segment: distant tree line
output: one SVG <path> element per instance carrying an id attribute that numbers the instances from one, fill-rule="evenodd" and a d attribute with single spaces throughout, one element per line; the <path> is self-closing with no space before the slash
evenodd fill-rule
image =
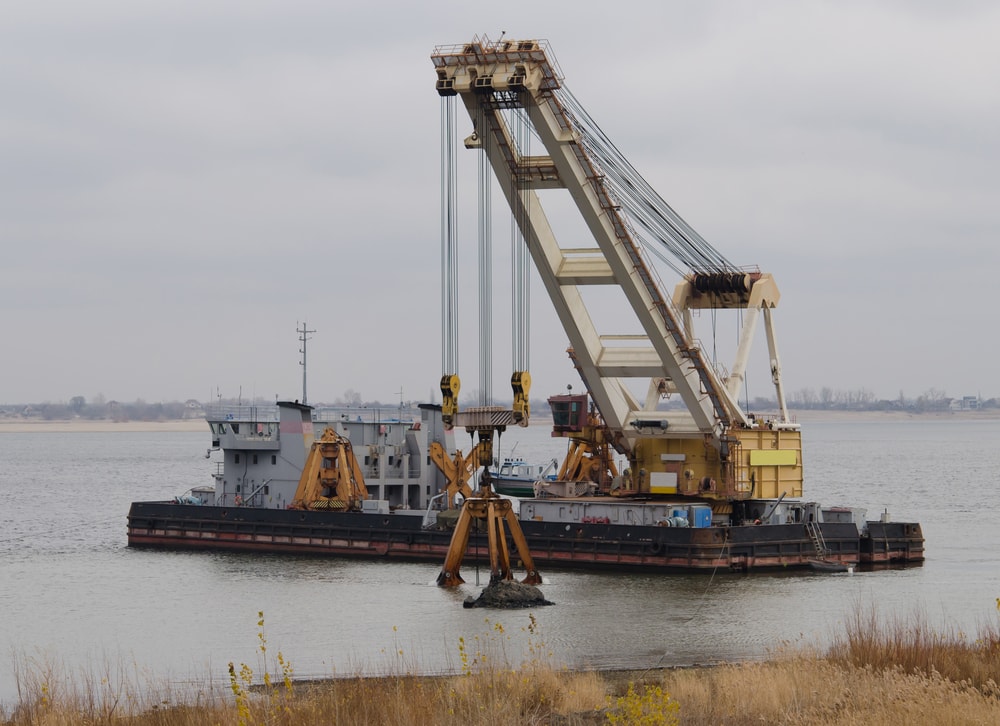
<path id="1" fill-rule="evenodd" d="M 787 401 L 789 407 L 800 410 L 894 411 L 903 411 L 916 413 L 949 411 L 957 408 L 966 409 L 977 409 L 1000 408 L 1000 399 L 983 399 L 978 396 L 966 396 L 957 399 L 947 396 L 944 391 L 932 388 L 915 398 L 907 398 L 902 390 L 894 399 L 880 399 L 872 392 L 864 388 L 852 390 L 840 390 L 824 387 L 817 392 L 811 388 L 804 388 L 789 394 Z"/>
<path id="2" fill-rule="evenodd" d="M 200 415 L 200 405 L 192 405 L 193 402 L 162 402 L 150 403 L 140 399 L 131 402 L 107 401 L 102 395 L 89 402 L 82 396 L 74 396 L 67 402 L 31 404 L 0 407 L 0 414 L 8 417 L 17 417 L 39 419 L 48 421 L 77 419 L 90 420 L 110 420 L 118 422 L 135 421 L 161 421 L 182 419 L 190 416 L 193 410 L 197 411 L 196 415 Z"/>
<path id="3" fill-rule="evenodd" d="M 203 404 L 195 400 L 150 403 L 140 399 L 130 402 L 109 401 L 99 394 L 91 402 L 82 396 L 74 396 L 68 402 L 8 405 L 0 405 L 0 417 L 10 418 L 14 417 L 56 421 L 73 419 L 124 421 L 160 421 L 204 417 Z M 953 410 L 1000 409 L 1000 398 L 983 399 L 977 396 L 967 396 L 957 399 L 946 396 L 944 391 L 932 388 L 915 398 L 907 398 L 901 391 L 895 399 L 880 399 L 868 389 L 841 390 L 825 387 L 820 389 L 804 388 L 789 393 L 786 398 L 789 408 L 797 410 L 866 411 L 901 411 L 913 413 L 929 413 Z M 331 403 L 313 403 L 318 407 L 330 406 L 390 410 L 402 405 L 407 409 L 425 401 L 382 402 L 378 400 L 367 401 L 356 391 L 349 389 Z M 777 410 L 776 398 L 756 397 L 739 401 L 747 411 L 764 412 Z M 265 406 L 274 404 L 269 400 L 218 399 L 211 404 Z M 530 401 L 532 414 L 547 416 L 551 410 L 546 398 L 535 398 Z M 661 410 L 684 409 L 684 404 L 678 395 L 660 402 Z M 466 407 L 479 405 L 479 391 L 462 394 L 460 406 Z M 510 401 L 496 400 L 493 405 L 510 406 Z"/>

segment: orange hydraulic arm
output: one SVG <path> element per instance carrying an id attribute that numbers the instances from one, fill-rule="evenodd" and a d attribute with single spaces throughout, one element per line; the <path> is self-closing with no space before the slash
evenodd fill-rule
<path id="1" fill-rule="evenodd" d="M 294 509 L 358 509 L 361 502 L 369 497 L 361 470 L 349 440 L 328 426 L 313 444 L 307 457 L 296 493 L 289 508 Z"/>
<path id="2" fill-rule="evenodd" d="M 586 440 L 573 439 L 570 444 L 568 452 L 557 477 L 558 481 L 592 481 L 601 484 L 618 476 L 618 471 L 612 458 L 608 456 L 606 448 Z"/>
<path id="3" fill-rule="evenodd" d="M 490 563 L 490 583 L 513 579 L 507 535 L 508 528 L 517 550 L 520 560 L 527 572 L 522 582 L 534 585 L 541 584 L 542 580 L 536 568 L 519 522 L 512 509 L 511 501 L 500 497 L 492 491 L 488 472 L 484 472 L 483 480 L 479 492 L 465 500 L 454 531 L 444 565 L 437 579 L 437 585 L 444 587 L 453 587 L 465 582 L 460 573 L 460 568 L 467 550 L 473 519 L 486 522 Z"/>
<path id="4" fill-rule="evenodd" d="M 476 445 L 467 456 L 463 456 L 461 450 L 456 450 L 454 458 L 450 457 L 442 446 L 437 442 L 431 442 L 429 453 L 432 461 L 445 475 L 448 481 L 446 489 L 448 496 L 448 508 L 453 509 L 456 495 L 461 493 L 466 500 L 473 494 L 468 481 L 480 460 L 480 445 Z"/>
<path id="5" fill-rule="evenodd" d="M 478 433 L 478 442 L 468 457 L 462 458 L 459 451 L 452 466 L 467 478 L 467 467 L 483 466 L 479 490 L 465 499 L 455 527 L 443 567 L 437 579 L 437 585 L 445 587 L 456 586 L 464 582 L 460 574 L 460 568 L 468 547 L 469 538 L 474 519 L 483 521 L 487 529 L 491 576 L 491 583 L 513 579 L 507 535 L 508 528 L 527 574 L 523 582 L 529 584 L 541 584 L 541 577 L 537 571 L 519 522 L 513 511 L 510 500 L 502 498 L 492 490 L 489 466 L 492 459 L 492 445 L 494 433 L 504 427 L 487 422 L 468 426 L 467 430 Z M 439 456 L 447 463 L 447 455 L 440 449 Z"/>
<path id="6" fill-rule="evenodd" d="M 590 481 L 596 483 L 600 491 L 609 494 L 614 479 L 618 477 L 619 473 L 615 464 L 613 449 L 621 443 L 613 436 L 594 406 L 587 412 L 588 395 L 551 396 L 549 402 L 553 409 L 554 423 L 552 437 L 570 438 L 567 453 L 557 476 L 558 480 L 571 482 Z"/>

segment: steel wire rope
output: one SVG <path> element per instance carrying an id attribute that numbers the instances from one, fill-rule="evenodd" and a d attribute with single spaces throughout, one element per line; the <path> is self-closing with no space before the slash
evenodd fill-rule
<path id="1" fill-rule="evenodd" d="M 593 182 L 608 198 L 611 203 L 621 206 L 612 185 L 605 184 L 603 181 L 606 177 L 599 162 L 595 162 L 588 154 L 587 137 L 586 131 L 571 111 L 556 97 L 555 101 L 567 119 L 568 128 L 577 130 L 583 154 L 594 170 L 596 177 Z M 628 236 L 639 242 L 641 249 L 637 248 L 637 252 L 644 250 L 651 252 L 665 264 L 682 277 L 686 274 L 662 251 L 668 247 L 652 245 L 630 224 L 631 216 L 626 213 L 621 219 L 621 223 L 626 227 Z M 587 114 L 581 107 L 579 111 L 583 117 Z M 655 273 L 655 268 L 649 267 L 649 273 Z"/>
<path id="2" fill-rule="evenodd" d="M 457 343 L 458 269 L 457 228 L 457 169 L 455 149 L 456 121 L 456 109 L 453 96 L 442 96 L 441 101 L 441 316 L 442 325 L 441 334 L 442 374 L 458 374 L 459 360 Z"/>
<path id="3" fill-rule="evenodd" d="M 478 252 L 479 292 L 479 346 L 480 406 L 492 405 L 492 267 L 490 163 L 487 154 L 488 137 L 493 128 L 487 128 L 487 111 L 481 102 L 477 108 L 475 124 L 476 132 L 479 136 L 480 149 L 478 157 L 478 173 L 477 186 L 479 199 L 478 210 Z"/>
<path id="4" fill-rule="evenodd" d="M 720 264 L 703 250 L 696 246 L 685 245 L 683 232 L 657 212 L 653 201 L 636 189 L 633 180 L 621 175 L 615 164 L 615 159 L 606 157 L 599 149 L 592 154 L 598 159 L 605 174 L 608 186 L 622 204 L 624 210 L 634 222 L 649 233 L 666 249 L 693 271 L 719 271 Z M 645 235 L 637 235 L 643 244 L 653 249 Z M 679 245 L 676 240 L 682 241 Z"/>
<path id="5" fill-rule="evenodd" d="M 749 377 L 747 367 L 744 363 L 743 376 L 743 384 L 745 400 L 745 411 L 750 412 L 749 386 Z M 743 326 L 743 308 L 738 308 L 737 325 L 737 331 L 741 331 Z M 740 338 L 740 333 L 738 332 L 737 337 L 737 349 L 739 348 Z M 734 392 L 734 397 L 738 399 L 738 392 Z"/>
<path id="6" fill-rule="evenodd" d="M 636 192 L 634 183 L 619 173 L 614 159 L 609 157 L 600 147 L 593 147 L 585 137 L 584 144 L 591 156 L 595 159 L 605 178 L 605 184 L 633 222 L 652 234 L 675 258 L 691 268 L 707 268 L 712 264 L 706 260 L 698 261 L 696 255 L 670 240 L 680 237 L 679 231 L 667 224 L 667 232 L 659 228 L 655 221 L 646 210 L 652 206 L 648 199 L 643 199 L 641 193 Z M 684 274 L 680 269 L 662 255 L 657 247 L 649 244 L 644 235 L 635 235 L 644 246 L 660 254 L 657 255 L 679 274 Z"/>
<path id="7" fill-rule="evenodd" d="M 518 316 L 519 309 L 517 297 L 517 252 L 516 247 L 518 218 L 517 213 L 517 183 L 518 171 L 517 118 L 515 108 L 510 108 L 506 119 L 509 141 L 511 148 L 510 159 L 509 195 L 510 201 L 510 235 L 509 239 L 510 249 L 510 281 L 511 295 L 510 299 L 511 331 L 511 370 L 516 372 L 519 355 Z"/>
<path id="8" fill-rule="evenodd" d="M 618 222 L 626 228 L 624 233 L 636 238 L 643 249 L 650 250 L 684 278 L 688 276 L 666 258 L 634 229 L 635 223 L 653 234 L 661 243 L 660 247 L 669 251 L 682 263 L 687 265 L 692 273 L 703 272 L 738 271 L 736 267 L 697 233 L 660 197 L 632 166 L 567 89 L 563 87 L 555 96 L 570 129 L 576 132 L 580 157 L 592 167 L 593 179 L 597 194 L 606 196 L 609 202 L 625 212 Z M 715 384 L 703 363 L 698 364 L 698 374 L 707 390 L 714 390 Z M 712 394 L 711 399 L 719 420 L 727 421 L 729 416 L 719 396 Z M 623 232 L 616 230 L 615 234 L 622 236 Z M 664 298 L 664 304 L 669 306 L 669 300 Z M 650 215 L 646 210 L 652 210 L 654 214 Z M 701 361 L 701 353 L 695 354 Z"/>
<path id="9" fill-rule="evenodd" d="M 533 194 L 522 174 L 527 172 L 524 168 L 524 160 L 530 158 L 531 152 L 532 127 L 523 108 L 523 101 L 516 111 L 517 123 L 517 146 L 520 160 L 516 191 L 520 199 L 519 210 L 521 219 L 517 227 L 517 272 L 519 307 L 519 358 L 516 362 L 516 370 L 527 371 L 530 365 L 530 257 L 523 231 L 530 228 L 530 217 Z"/>
<path id="10" fill-rule="evenodd" d="M 524 180 L 521 185 L 523 198 L 522 203 L 523 224 L 519 227 L 521 231 L 519 238 L 522 293 L 522 331 L 522 370 L 528 371 L 530 367 L 531 290 L 530 285 L 531 258 L 526 239 L 523 234 L 523 230 L 529 228 L 532 202 L 534 198 L 534 192 L 528 189 L 528 184 Z M 522 139 L 523 143 L 522 158 L 531 158 L 532 128 L 526 113 L 522 112 Z"/>
<path id="11" fill-rule="evenodd" d="M 599 165 L 607 186 L 611 189 L 624 210 L 633 221 L 648 232 L 680 262 L 687 266 L 691 272 L 716 272 L 737 271 L 736 267 L 714 248 L 660 197 L 628 161 L 568 89 L 564 86 L 557 93 L 580 136 L 580 141 Z M 658 257 L 679 273 L 684 273 L 657 253 Z M 639 237 L 642 244 L 656 250 L 645 238 Z"/>
<path id="12" fill-rule="evenodd" d="M 634 214 L 640 212 L 644 206 L 666 224 L 676 242 L 681 242 L 704 259 L 705 263 L 712 266 L 724 265 L 726 259 L 713 248 L 650 187 L 571 93 L 567 91 L 570 103 L 584 123 L 577 120 L 584 141 L 604 162 L 605 170 L 620 186 L 619 193 L 629 191 L 621 195 L 638 203 L 630 206 L 629 212 Z M 684 255 L 683 247 L 675 247 L 679 254 Z M 652 231 L 656 231 L 656 225 L 646 224 Z M 640 214 L 647 222 L 648 217 Z"/>
<path id="13" fill-rule="evenodd" d="M 718 364 L 717 341 L 718 333 L 717 329 L 718 323 L 718 309 L 714 307 L 710 309 L 711 315 L 712 337 L 712 362 L 713 368 L 718 369 Z"/>
<path id="14" fill-rule="evenodd" d="M 730 543 L 727 531 L 726 533 L 725 540 L 718 556 L 715 561 L 709 580 L 698 602 L 697 606 L 691 609 L 691 615 L 686 619 L 682 621 L 682 625 L 686 625 L 694 620 L 701 612 L 701 608 L 708 596 L 709 591 L 712 586 L 720 564 L 729 547 Z M 668 653 L 664 651 L 654 665 L 649 666 L 640 673 L 640 679 L 654 669 L 660 668 L 663 661 Z"/>
<path id="15" fill-rule="evenodd" d="M 601 162 L 610 186 L 618 198 L 624 200 L 623 208 L 632 219 L 649 232 L 665 247 L 692 270 L 723 271 L 726 265 L 713 257 L 710 251 L 698 244 L 690 244 L 684 231 L 657 209 L 656 202 L 642 188 L 637 188 L 636 181 L 633 177 L 622 173 L 616 164 L 617 159 L 605 155 L 601 149 L 597 149 L 595 155 Z M 644 237 L 642 242 L 649 243 Z"/>
<path id="16" fill-rule="evenodd" d="M 517 245 L 518 241 L 519 207 L 518 193 L 519 157 L 519 126 L 516 108 L 510 108 L 508 120 L 508 127 L 510 134 L 512 149 L 509 196 L 511 201 L 510 238 L 511 290 L 511 371 L 517 371 L 520 357 L 519 345 L 520 307 L 517 293 L 518 289 L 518 254 Z"/>
<path id="17" fill-rule="evenodd" d="M 127 520 L 127 514 L 117 514 L 101 519 L 90 520 L 73 525 L 67 526 L 60 526 L 45 530 L 33 530 L 32 532 L 11 536 L 0 537 L 0 543 L 18 542 L 41 537 L 47 538 L 56 533 L 72 532 L 85 527 L 91 527 L 120 519 L 124 516 Z"/>

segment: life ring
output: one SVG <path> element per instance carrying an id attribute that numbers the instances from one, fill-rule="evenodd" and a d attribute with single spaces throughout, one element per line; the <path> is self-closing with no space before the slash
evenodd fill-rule
<path id="1" fill-rule="evenodd" d="M 241 495 L 237 494 L 234 499 L 234 502 L 235 506 L 242 506 L 243 502 L 243 499 Z"/>

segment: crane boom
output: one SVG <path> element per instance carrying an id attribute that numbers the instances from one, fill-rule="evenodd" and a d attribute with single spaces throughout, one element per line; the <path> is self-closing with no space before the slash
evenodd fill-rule
<path id="1" fill-rule="evenodd" d="M 798 426 L 787 420 L 771 314 L 779 295 L 770 275 L 742 271 L 729 264 L 652 191 L 601 132 L 565 88 L 561 72 L 544 41 L 475 39 L 470 43 L 436 48 L 431 57 L 437 73 L 436 90 L 446 103 L 458 96 L 475 126 L 465 146 L 485 153 L 570 343 L 572 359 L 608 430 L 632 459 L 636 491 L 661 490 L 707 496 L 759 496 L 782 486 L 801 493 L 801 462 Z M 761 435 L 762 421 L 743 412 L 737 399 L 759 310 L 764 312 L 774 381 L 782 410 L 780 419 L 766 422 L 773 435 Z M 693 331 L 691 311 L 701 308 L 736 308 L 750 311 L 731 376 L 723 377 L 708 361 Z M 542 193 L 565 189 L 587 227 L 592 245 L 561 245 L 545 211 Z M 674 252 L 688 268 L 672 297 L 666 295 L 654 268 L 648 260 L 639 226 L 656 237 L 674 239 Z M 608 331 L 597 323 L 608 315 L 593 303 L 587 289 L 602 288 L 625 300 L 631 315 L 615 316 Z M 510 126 L 513 117 L 527 119 L 546 153 L 530 153 Z M 657 403 L 667 394 L 680 396 L 686 410 L 660 410 Z M 640 400 L 629 385 L 638 378 L 648 380 L 646 399 Z"/>
<path id="2" fill-rule="evenodd" d="M 640 407 L 619 379 L 635 377 L 667 378 L 674 381 L 699 431 L 721 435 L 723 429 L 743 415 L 702 355 L 701 349 L 686 338 L 673 305 L 662 292 L 629 229 L 629 223 L 604 184 L 602 174 L 579 139 L 573 121 L 555 93 L 560 86 L 559 76 L 541 45 L 534 41 L 507 41 L 495 46 L 473 43 L 435 53 L 439 94 L 459 94 L 473 120 L 479 118 L 487 127 L 475 130 L 516 218 L 527 222 L 522 230 L 535 263 L 573 347 L 581 373 L 610 427 L 625 429 L 639 418 Z M 615 285 L 621 289 L 639 318 L 645 344 L 627 347 L 605 344 L 621 336 L 599 334 L 588 313 L 579 288 L 589 285 Z M 561 249 L 547 220 L 536 189 L 567 188 L 598 246 L 584 249 Z M 524 109 L 549 155 L 524 158 L 515 146 L 503 112 L 514 104 Z"/>

